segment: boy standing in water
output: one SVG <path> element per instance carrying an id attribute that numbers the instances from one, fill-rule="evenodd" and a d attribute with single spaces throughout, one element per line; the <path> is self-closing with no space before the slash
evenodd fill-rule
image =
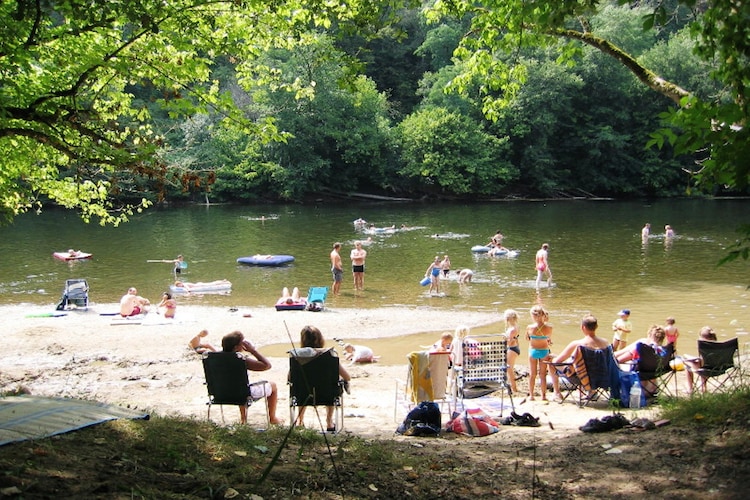
<path id="1" fill-rule="evenodd" d="M 359 241 L 355 241 L 355 247 L 351 252 L 350 256 L 352 263 L 352 268 L 355 291 L 363 291 L 364 287 L 364 283 L 365 261 L 367 253 L 362 247 L 362 242 L 358 240 Z"/>

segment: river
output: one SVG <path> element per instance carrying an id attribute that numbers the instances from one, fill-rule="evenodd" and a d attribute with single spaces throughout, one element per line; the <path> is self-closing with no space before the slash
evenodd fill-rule
<path id="1" fill-rule="evenodd" d="M 327 307 L 366 308 L 393 306 L 449 308 L 456 311 L 456 325 L 463 310 L 497 311 L 498 317 L 506 307 L 520 310 L 523 324 L 528 320 L 526 310 L 535 303 L 545 304 L 563 340 L 578 336 L 579 317 L 590 311 L 599 317 L 606 337 L 619 309 L 630 308 L 636 335 L 653 323 L 662 324 L 667 316 L 674 316 L 683 335 L 691 337 L 706 323 L 714 327 L 722 338 L 750 330 L 749 262 L 739 261 L 717 268 L 726 247 L 737 241 L 736 225 L 748 222 L 748 200 L 674 200 L 653 202 L 576 201 L 487 203 L 483 204 L 394 204 L 246 206 L 214 205 L 148 210 L 117 228 L 82 223 L 73 213 L 56 209 L 18 217 L 12 225 L 0 228 L 0 303 L 49 305 L 51 310 L 58 301 L 66 278 L 87 278 L 92 303 L 116 303 L 130 285 L 154 302 L 173 283 L 172 264 L 147 262 L 184 255 L 189 265 L 180 279 L 194 282 L 227 279 L 233 283 L 231 293 L 177 297 L 180 304 L 195 303 L 225 307 L 273 306 L 283 287 L 299 287 L 305 295 L 309 286 L 331 286 L 328 256 L 333 242 L 340 241 L 346 270 L 340 297 L 329 297 Z M 405 225 L 407 229 L 373 236 L 368 251 L 364 293 L 354 294 L 348 256 L 355 240 L 369 237 L 352 224 L 359 217 L 379 227 Z M 443 283 L 444 296 L 430 296 L 419 282 L 435 255 L 449 254 L 453 269 L 471 268 L 475 277 L 470 285 L 459 285 L 454 278 Z M 535 291 L 534 254 L 544 242 L 550 245 L 549 259 L 556 286 Z M 498 229 L 505 235 L 505 246 L 520 252 L 516 258 L 496 258 L 471 253 L 471 246 L 486 243 Z M 237 265 L 236 258 L 256 254 L 293 254 L 293 264 L 277 268 Z M 52 253 L 70 248 L 94 254 L 89 261 L 66 263 L 53 258 Z M 652 237 L 643 243 L 639 233 L 645 221 L 652 224 Z M 663 238 L 663 225 L 670 224 L 678 234 L 671 241 Z M 501 329 L 499 322 L 487 329 Z"/>

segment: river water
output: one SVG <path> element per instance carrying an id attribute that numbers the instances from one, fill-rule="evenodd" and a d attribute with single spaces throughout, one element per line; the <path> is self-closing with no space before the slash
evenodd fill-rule
<path id="1" fill-rule="evenodd" d="M 67 278 L 87 278 L 92 302 L 116 303 L 129 286 L 138 286 L 139 293 L 155 301 L 173 281 L 171 264 L 146 262 L 184 255 L 189 267 L 180 279 L 194 282 L 228 278 L 233 284 L 231 293 L 178 297 L 178 302 L 228 307 L 273 306 L 283 287 L 300 287 L 304 295 L 310 286 L 331 286 L 328 256 L 333 242 L 341 241 L 346 272 L 341 296 L 328 299 L 328 307 L 369 308 L 384 306 L 432 307 L 455 310 L 456 322 L 445 327 L 450 331 L 460 322 L 461 310 L 497 311 L 498 323 L 487 328 L 497 332 L 501 311 L 510 307 L 521 311 L 523 324 L 527 324 L 527 308 L 538 302 L 548 307 L 560 341 L 579 336 L 579 317 L 590 311 L 599 317 L 605 336 L 619 309 L 630 308 L 636 335 L 671 315 L 684 336 L 691 339 L 704 323 L 712 325 L 722 338 L 742 334 L 750 328 L 749 262 L 740 261 L 717 268 L 723 249 L 737 240 L 736 226 L 747 221 L 748 200 L 682 201 L 646 202 L 595 201 L 520 202 L 462 205 L 395 204 L 298 206 L 203 206 L 149 210 L 117 228 L 83 224 L 73 213 L 55 210 L 21 216 L 11 225 L 0 229 L 0 304 L 25 303 L 55 307 Z M 354 294 L 348 256 L 355 240 L 369 237 L 352 224 L 359 217 L 380 227 L 405 224 L 408 229 L 373 236 L 368 251 L 364 293 Z M 454 278 L 443 283 L 444 296 L 430 296 L 419 282 L 435 255 L 450 255 L 453 269 L 472 268 L 475 280 L 469 285 L 459 285 Z M 544 241 L 550 244 L 549 256 L 555 287 L 535 291 L 534 254 Z M 497 230 L 503 231 L 506 246 L 519 252 L 515 259 L 497 258 L 471 253 L 471 246 L 486 243 Z M 238 266 L 236 258 L 256 254 L 292 254 L 296 262 L 280 268 Z M 70 248 L 94 253 L 90 261 L 67 263 L 52 258 L 52 252 Z M 652 237 L 643 243 L 639 232 L 645 221 L 652 224 Z M 677 236 L 671 242 L 662 238 L 665 223 L 676 229 Z"/>

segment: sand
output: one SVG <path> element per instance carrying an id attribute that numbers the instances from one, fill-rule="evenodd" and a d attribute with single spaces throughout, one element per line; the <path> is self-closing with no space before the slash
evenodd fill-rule
<path id="1" fill-rule="evenodd" d="M 92 399 L 165 416 L 172 415 L 206 419 L 206 393 L 200 355 L 187 348 L 188 341 L 203 328 L 209 331 L 207 341 L 219 346 L 222 334 L 240 329 L 263 353 L 263 346 L 288 342 L 287 327 L 296 342 L 303 325 L 316 325 L 330 341 L 329 332 L 346 332 L 346 339 L 369 339 L 400 336 L 429 331 L 452 330 L 456 324 L 456 312 L 429 308 L 327 309 L 321 312 L 294 311 L 277 313 L 273 308 L 241 308 L 236 311 L 218 307 L 180 306 L 175 319 L 166 319 L 152 311 L 142 321 L 126 320 L 112 314 L 119 309 L 116 304 L 95 304 L 86 311 L 73 310 L 60 317 L 36 317 L 51 309 L 26 305 L 0 307 L 4 322 L 2 366 L 0 370 L 0 390 L 4 393 L 22 388 L 35 395 Z M 407 365 L 373 364 L 346 366 L 352 376 L 351 394 L 345 397 L 345 430 L 366 437 L 391 437 L 406 411 L 404 405 L 396 401 L 404 389 L 398 383 L 407 377 Z M 534 430 L 550 438 L 574 432 L 590 418 L 608 414 L 606 403 L 597 403 L 593 408 L 581 409 L 571 402 L 562 404 L 527 401 L 518 395 L 514 400 L 517 413 L 528 412 L 540 418 L 544 426 Z M 256 376 L 277 382 L 279 390 L 278 418 L 289 424 L 288 389 L 286 385 L 288 358 L 271 356 L 272 369 Z M 462 324 L 475 327 L 497 322 L 497 316 L 491 313 L 462 311 Z M 212 411 L 211 418 L 219 423 L 235 424 L 240 416 L 236 408 L 225 408 L 223 421 L 220 411 Z M 247 412 L 250 425 L 262 427 L 264 423 L 263 405 L 256 405 Z M 315 426 L 314 412 L 308 412 L 308 426 Z M 651 410 L 641 410 L 640 416 L 651 416 Z"/>

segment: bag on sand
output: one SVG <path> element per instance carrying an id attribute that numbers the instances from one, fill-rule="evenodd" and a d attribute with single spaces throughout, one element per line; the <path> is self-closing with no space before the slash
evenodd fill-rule
<path id="1" fill-rule="evenodd" d="M 399 434 L 410 436 L 439 436 L 441 429 L 441 414 L 439 406 L 435 402 L 427 401 L 423 401 L 410 411 L 403 422 L 399 426 L 396 431 Z"/>

